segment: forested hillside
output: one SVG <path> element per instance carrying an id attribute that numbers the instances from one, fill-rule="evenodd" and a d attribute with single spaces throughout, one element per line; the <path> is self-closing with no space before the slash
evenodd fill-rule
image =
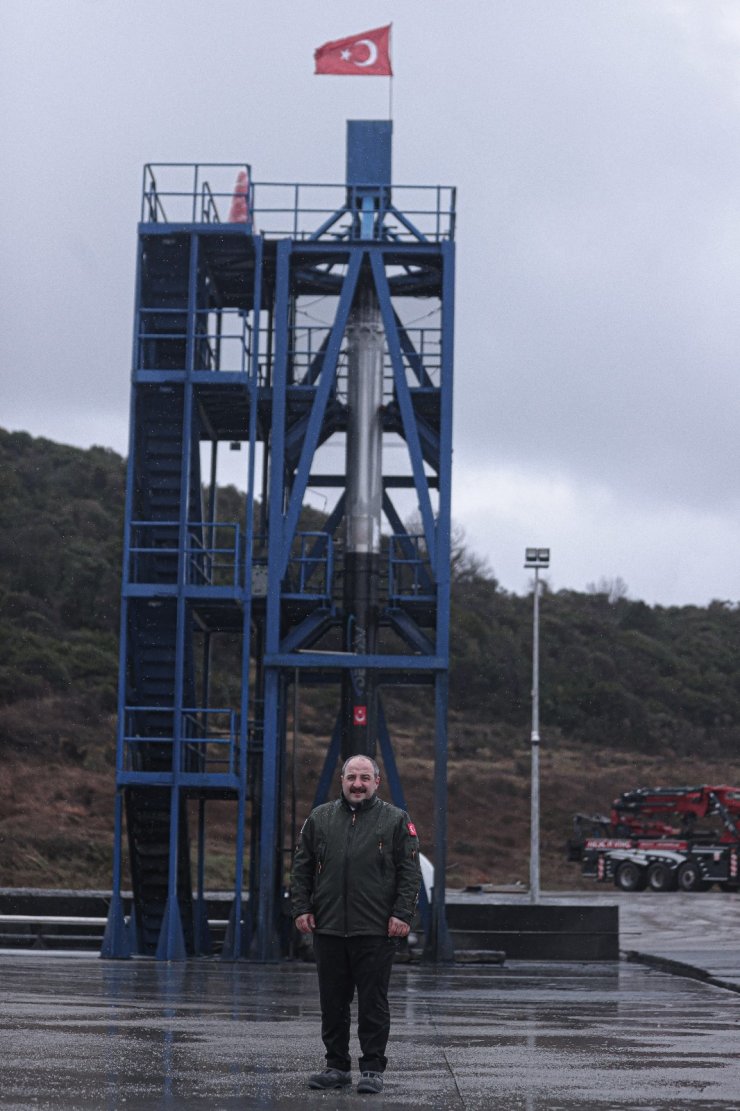
<path id="1" fill-rule="evenodd" d="M 117 623 L 124 482 L 124 462 L 113 452 L 98 448 L 83 452 L 19 433 L 0 433 L 0 700 L 6 704 L 55 692 L 84 695 L 92 710 L 115 708 Z"/>
<path id="2" fill-rule="evenodd" d="M 124 461 L 108 449 L 80 450 L 0 429 L 0 883 L 104 885 L 109 881 L 120 564 L 124 478 Z M 541 609 L 541 722 L 544 741 L 544 830 L 552 835 L 551 880 L 560 875 L 555 865 L 571 810 L 608 806 L 609 794 L 657 777 L 737 780 L 740 771 L 735 755 L 740 729 L 740 608 L 724 600 L 702 607 L 654 607 L 605 590 L 545 592 Z M 461 878 L 520 878 L 526 853 L 527 750 L 531 676 L 531 598 L 505 592 L 485 565 L 458 542 L 454 556 L 450 701 L 451 856 Z M 422 752 L 415 731 L 422 694 L 395 705 L 399 750 L 410 760 Z M 496 821 L 481 833 L 467 813 L 470 798 L 495 809 Z M 312 733 L 311 699 L 303 711 L 305 732 Z M 426 781 L 428 770 L 419 765 L 411 778 Z M 225 512 L 237 495 L 226 489 L 223 499 Z M 324 745 L 318 723 L 314 747 Z"/>
<path id="3" fill-rule="evenodd" d="M 541 673 L 541 719 L 565 738 L 591 742 L 600 747 L 622 747 L 649 753 L 665 749 L 677 752 L 733 753 L 740 725 L 740 610 L 735 602 L 715 601 L 707 607 L 654 607 L 622 597 L 612 601 L 607 593 L 581 593 L 565 590 L 545 594 L 540 607 Z M 502 592 L 490 578 L 462 573 L 456 580 L 453 597 L 453 647 L 451 693 L 452 705 L 466 715 L 523 726 L 530 712 L 531 664 L 531 599 Z"/>

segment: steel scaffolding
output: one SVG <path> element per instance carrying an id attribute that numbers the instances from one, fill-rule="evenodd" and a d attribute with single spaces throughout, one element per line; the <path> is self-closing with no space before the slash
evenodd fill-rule
<path id="1" fill-rule="evenodd" d="M 391 186 L 391 124 L 385 121 L 349 121 L 346 183 L 341 186 L 253 184 L 249 166 L 166 165 L 145 167 L 138 258 L 122 594 L 113 895 L 103 955 L 149 954 L 167 960 L 210 951 L 206 905 L 206 813 L 212 799 L 234 802 L 234 885 L 223 956 L 273 960 L 284 951 L 286 724 L 292 685 L 320 683 L 337 689 L 337 716 L 316 798 L 325 797 L 340 754 L 380 751 L 393 799 L 403 806 L 403 791 L 382 701 L 382 688 L 412 684 L 426 687 L 435 705 L 435 883 L 431 905 L 425 908 L 426 955 L 442 961 L 451 955 L 445 920 L 447 697 L 449 625 L 455 193 L 451 188 Z M 362 404 L 377 428 L 369 452 L 377 462 L 377 537 L 368 556 L 351 538 L 360 534 L 355 459 L 364 442 Z M 243 500 L 232 520 L 218 509 L 217 451 L 222 444 L 247 444 Z M 374 331 L 374 390 L 361 402 L 355 382 L 367 327 Z M 320 528 L 306 532 L 300 519 L 309 489 L 324 491 L 328 507 Z M 219 678 L 219 643 L 238 645 L 239 682 L 230 685 Z M 128 914 L 121 890 L 126 855 L 134 897 Z M 401 504 L 411 508 L 415 525 L 405 524 Z M 306 310 L 320 300 L 323 319 Z M 196 821 L 194 864 L 189 825 Z M 345 453 L 325 450 L 337 442 Z"/>

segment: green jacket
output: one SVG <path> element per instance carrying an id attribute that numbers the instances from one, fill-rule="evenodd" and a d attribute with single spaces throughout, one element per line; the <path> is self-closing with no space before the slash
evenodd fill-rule
<path id="1" fill-rule="evenodd" d="M 391 915 L 411 925 L 416 908 L 421 878 L 418 835 L 405 811 L 379 799 L 377 795 L 353 809 L 343 797 L 313 810 L 304 824 L 295 853 L 292 880 L 292 912 L 294 918 L 312 912 L 316 920 L 316 932 L 341 936 L 370 935 L 387 935 L 388 920 Z"/>

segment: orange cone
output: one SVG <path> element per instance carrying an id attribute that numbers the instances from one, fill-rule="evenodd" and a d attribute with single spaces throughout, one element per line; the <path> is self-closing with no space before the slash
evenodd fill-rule
<path id="1" fill-rule="evenodd" d="M 236 222 L 245 223 L 249 222 L 248 198 L 249 188 L 249 180 L 247 170 L 240 170 L 238 173 L 228 219 L 231 222 Z"/>

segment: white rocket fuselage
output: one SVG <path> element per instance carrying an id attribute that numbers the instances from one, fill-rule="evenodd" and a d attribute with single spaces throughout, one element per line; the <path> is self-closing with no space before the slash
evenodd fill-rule
<path id="1" fill-rule="evenodd" d="M 380 553 L 382 494 L 382 426 L 384 331 L 374 287 L 367 281 L 361 284 L 347 327 L 348 347 L 348 418 L 346 460 L 345 544 L 348 553 Z"/>
<path id="2" fill-rule="evenodd" d="M 378 623 L 378 584 L 380 560 L 382 496 L 382 432 L 383 372 L 385 340 L 380 309 L 372 282 L 366 277 L 360 284 L 347 326 L 348 358 L 345 524 L 344 609 L 344 650 L 360 653 L 372 653 L 376 651 Z M 375 754 L 377 725 L 375 682 L 371 670 L 359 668 L 350 670 L 343 683 L 343 755 Z"/>

